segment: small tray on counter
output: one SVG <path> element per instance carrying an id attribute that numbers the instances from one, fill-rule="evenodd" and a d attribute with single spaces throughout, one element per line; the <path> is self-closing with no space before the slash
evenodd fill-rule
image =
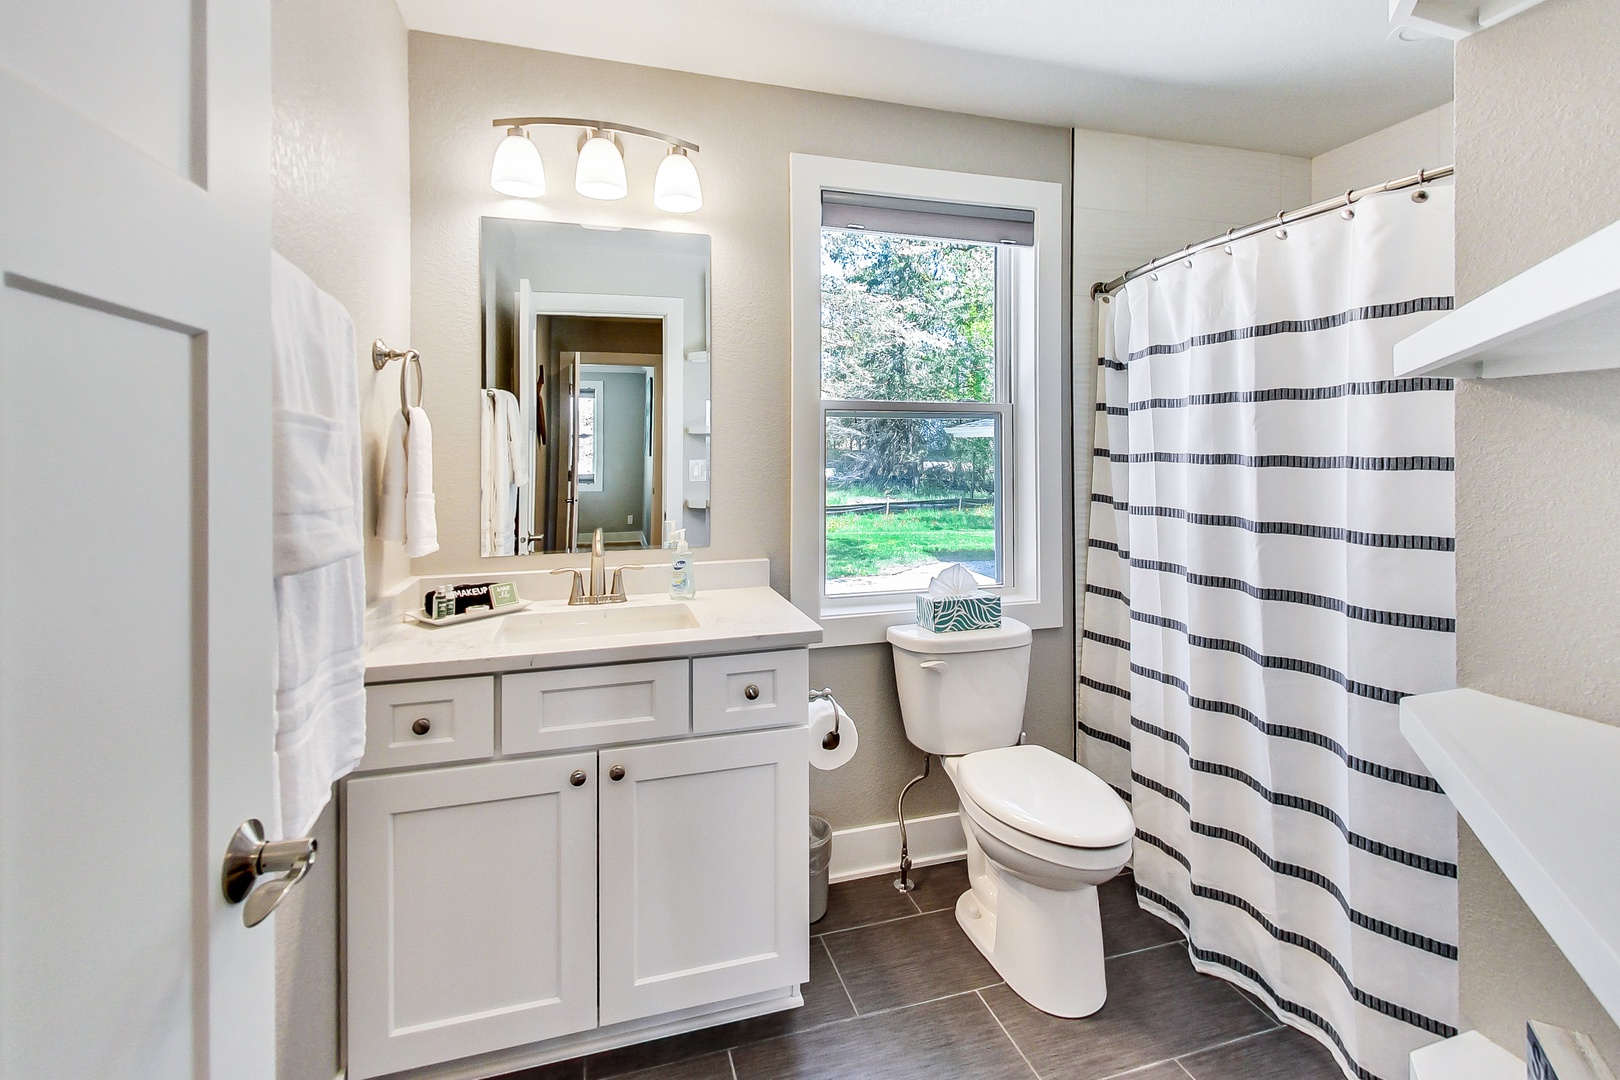
<path id="1" fill-rule="evenodd" d="M 532 601 L 521 600 L 514 604 L 508 604 L 495 608 L 479 608 L 457 615 L 434 619 L 418 612 L 407 612 L 403 615 L 406 620 L 432 627 L 441 627 L 461 624 L 524 610 Z"/>

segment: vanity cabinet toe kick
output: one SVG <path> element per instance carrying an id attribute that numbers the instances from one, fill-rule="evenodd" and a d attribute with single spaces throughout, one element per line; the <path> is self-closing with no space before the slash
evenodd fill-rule
<path id="1" fill-rule="evenodd" d="M 369 686 L 367 751 L 356 775 L 342 784 L 347 1077 L 362 1080 L 408 1071 L 412 1077 L 490 1075 L 802 1004 L 797 988 L 808 979 L 808 651 L 799 649 Z"/>

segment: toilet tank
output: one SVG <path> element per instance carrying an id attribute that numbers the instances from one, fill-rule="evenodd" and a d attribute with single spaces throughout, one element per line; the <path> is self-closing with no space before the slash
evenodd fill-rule
<path id="1" fill-rule="evenodd" d="M 936 633 L 915 625 L 890 626 L 886 635 L 892 646 L 903 723 L 908 740 L 924 752 L 952 756 L 1017 744 L 1022 731 L 1032 634 L 1027 625 L 1005 618 L 1001 627 L 992 629 Z"/>

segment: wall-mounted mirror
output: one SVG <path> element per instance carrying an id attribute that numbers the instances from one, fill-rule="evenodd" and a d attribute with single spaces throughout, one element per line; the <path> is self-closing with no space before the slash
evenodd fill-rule
<path id="1" fill-rule="evenodd" d="M 585 550 L 599 527 L 608 548 L 662 547 L 682 528 L 691 547 L 709 544 L 710 386 L 709 376 L 710 238 L 705 235 L 484 217 L 481 238 L 484 361 L 481 397 L 481 552 L 486 556 Z"/>

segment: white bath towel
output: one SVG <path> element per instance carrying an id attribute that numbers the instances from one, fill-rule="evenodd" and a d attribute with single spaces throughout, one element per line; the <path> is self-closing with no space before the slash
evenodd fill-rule
<path id="1" fill-rule="evenodd" d="M 435 503 L 433 487 L 432 434 L 428 415 L 421 407 L 411 407 L 407 418 L 406 449 L 405 455 L 407 476 L 405 494 L 405 554 L 412 558 L 422 557 L 438 550 Z"/>
<path id="2" fill-rule="evenodd" d="M 518 489 L 531 481 L 531 470 L 526 453 L 520 403 L 514 395 L 504 390 L 489 390 L 484 395 L 481 429 L 481 511 L 483 522 L 484 554 L 517 554 L 516 516 Z"/>
<path id="3" fill-rule="evenodd" d="M 365 741 L 363 643 L 364 569 L 361 555 L 360 452 L 355 337 L 352 321 L 342 306 L 285 259 L 274 255 L 271 289 L 275 496 L 275 593 L 278 627 L 275 751 L 280 802 L 280 836 L 307 834 L 330 796 L 332 784 L 355 766 L 363 755 Z"/>

